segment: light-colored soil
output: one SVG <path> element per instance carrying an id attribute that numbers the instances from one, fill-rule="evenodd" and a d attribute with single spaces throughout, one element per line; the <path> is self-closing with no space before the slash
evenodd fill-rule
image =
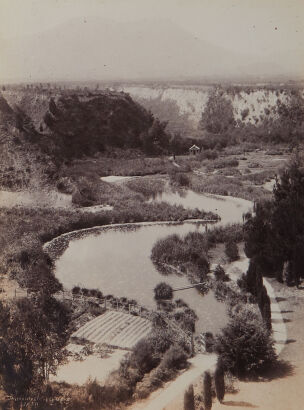
<path id="1" fill-rule="evenodd" d="M 15 280 L 11 279 L 4 275 L 0 275 L 0 290 L 1 288 L 0 296 L 0 300 L 8 300 L 17 297 L 24 297 L 28 294 L 27 293 L 24 289 L 21 289 L 17 282 Z"/>
<path id="2" fill-rule="evenodd" d="M 43 191 L 39 190 L 35 191 L 19 191 L 17 192 L 0 190 L 0 206 L 3 207 L 24 206 L 37 207 L 45 207 L 64 208 L 72 206 L 72 196 L 54 191 Z"/>
<path id="3" fill-rule="evenodd" d="M 98 380 L 100 382 L 104 382 L 111 372 L 115 370 L 119 367 L 120 362 L 126 354 L 126 351 L 117 349 L 106 358 L 102 358 L 95 354 L 87 357 L 82 361 L 71 359 L 65 364 L 58 367 L 56 376 L 50 376 L 51 381 L 64 382 L 71 384 L 84 384 L 89 378 Z"/>

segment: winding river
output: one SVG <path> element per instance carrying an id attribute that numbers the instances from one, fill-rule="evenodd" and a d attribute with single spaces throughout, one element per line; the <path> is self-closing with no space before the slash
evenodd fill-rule
<path id="1" fill-rule="evenodd" d="M 177 224 L 142 224 L 132 228 L 125 227 L 109 229 L 77 239 L 73 239 L 69 242 L 69 246 L 56 262 L 55 271 L 56 276 L 66 289 L 78 285 L 88 288 L 98 288 L 104 293 L 136 300 L 141 304 L 151 308 L 155 308 L 153 288 L 161 281 L 165 281 L 175 288 L 179 288 L 189 284 L 188 278 L 173 273 L 165 276 L 158 271 L 150 259 L 152 247 L 157 240 L 172 234 L 184 235 L 192 231 L 205 231 L 205 224 L 188 222 Z M 248 211 L 252 205 L 250 201 L 226 196 L 224 197 L 199 194 L 188 190 L 184 195 L 176 193 L 164 193 L 153 200 L 158 201 L 166 201 L 172 204 L 180 204 L 186 207 L 197 208 L 218 213 L 221 217 L 220 225 L 230 222 L 241 222 L 243 213 Z M 195 288 L 174 292 L 175 299 L 182 298 L 191 308 L 195 310 L 199 318 L 196 324 L 196 333 L 210 331 L 215 333 L 226 324 L 227 320 L 226 308 L 224 304 L 217 301 L 212 291 L 202 297 Z"/>

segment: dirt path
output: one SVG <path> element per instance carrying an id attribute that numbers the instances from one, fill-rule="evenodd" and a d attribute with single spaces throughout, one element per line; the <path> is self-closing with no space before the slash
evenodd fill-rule
<path id="1" fill-rule="evenodd" d="M 190 359 L 191 367 L 174 380 L 174 381 L 167 383 L 163 389 L 160 389 L 150 395 L 148 399 L 137 403 L 130 407 L 129 410 L 138 410 L 142 409 L 147 410 L 161 410 L 171 403 L 175 398 L 181 394 L 183 394 L 188 385 L 192 383 L 205 371 L 211 368 L 215 367 L 217 355 L 211 354 L 207 355 L 199 354 L 194 357 L 195 358 Z"/>

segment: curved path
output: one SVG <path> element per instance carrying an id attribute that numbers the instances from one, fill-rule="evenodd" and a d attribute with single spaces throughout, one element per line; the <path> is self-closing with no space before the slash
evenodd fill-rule
<path id="1" fill-rule="evenodd" d="M 217 357 L 215 354 L 209 354 L 207 355 L 199 354 L 189 360 L 191 364 L 190 368 L 185 371 L 173 381 L 166 384 L 164 388 L 159 389 L 150 395 L 148 399 L 136 403 L 128 409 L 133 410 L 162 410 L 178 397 L 178 396 L 182 394 L 187 386 L 192 383 L 205 371 L 209 369 L 212 370 L 215 368 Z"/>

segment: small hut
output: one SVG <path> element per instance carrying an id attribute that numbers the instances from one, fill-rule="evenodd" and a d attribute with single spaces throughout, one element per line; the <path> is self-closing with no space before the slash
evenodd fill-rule
<path id="1" fill-rule="evenodd" d="M 192 155 L 196 155 L 200 153 L 200 148 L 196 145 L 195 144 L 189 148 L 189 154 Z"/>

